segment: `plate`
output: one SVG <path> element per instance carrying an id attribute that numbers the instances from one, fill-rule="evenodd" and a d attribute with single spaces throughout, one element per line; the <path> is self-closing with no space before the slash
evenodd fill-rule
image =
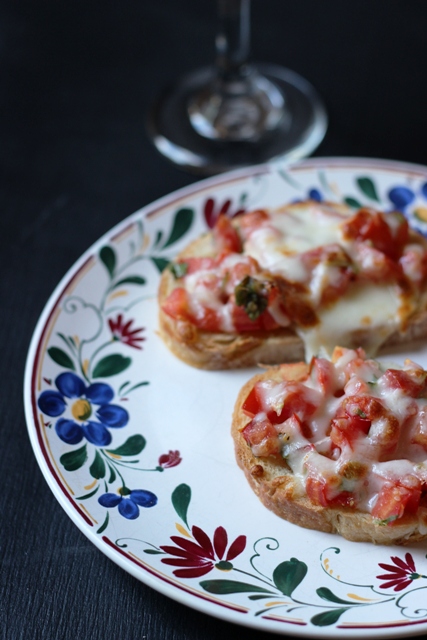
<path id="1" fill-rule="evenodd" d="M 156 294 L 161 270 L 188 242 L 212 226 L 221 211 L 231 216 L 242 210 L 273 206 L 308 197 L 403 211 L 413 226 L 427 233 L 427 168 L 388 161 L 318 158 L 287 167 L 277 164 L 255 167 L 202 181 L 151 204 L 123 221 L 89 249 L 61 281 L 48 302 L 35 331 L 29 351 L 25 376 L 25 407 L 29 434 L 38 463 L 53 493 L 70 518 L 101 551 L 129 573 L 159 592 L 206 614 L 260 630 L 306 637 L 393 637 L 427 632 L 427 564 L 425 543 L 404 547 L 381 547 L 347 541 L 337 536 L 301 529 L 276 517 L 260 504 L 235 462 L 229 422 L 237 392 L 255 370 L 209 372 L 193 369 L 172 356 L 157 335 Z M 414 345 L 392 356 L 398 362 L 409 356 L 427 368 L 427 347 Z"/>

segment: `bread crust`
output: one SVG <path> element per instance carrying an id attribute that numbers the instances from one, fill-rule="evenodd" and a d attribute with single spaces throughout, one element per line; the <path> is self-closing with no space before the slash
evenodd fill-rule
<path id="1" fill-rule="evenodd" d="M 260 364 L 273 365 L 285 362 L 289 363 L 304 360 L 305 354 L 304 341 L 290 328 L 281 328 L 270 331 L 259 331 L 230 334 L 209 332 L 200 330 L 188 320 L 175 320 L 162 311 L 162 304 L 178 284 L 170 269 L 165 269 L 161 276 L 158 294 L 159 308 L 159 335 L 173 354 L 186 363 L 194 367 L 209 370 L 222 370 L 249 367 Z M 381 353 L 392 347 L 427 337 L 427 304 L 424 299 L 421 308 L 409 318 L 404 329 L 396 331 L 387 337 L 379 349 Z M 177 260 L 184 260 L 190 257 L 215 257 L 215 248 L 212 232 L 208 232 L 192 242 L 177 256 Z M 372 334 L 369 329 L 359 329 L 353 333 L 351 340 L 346 346 L 350 348 L 362 347 L 368 350 Z M 420 235 L 415 237 L 420 243 Z"/>
<path id="2" fill-rule="evenodd" d="M 284 460 L 276 458 L 255 457 L 241 432 L 251 419 L 242 412 L 242 405 L 256 382 L 267 379 L 276 381 L 289 380 L 303 380 L 308 372 L 308 366 L 304 363 L 293 363 L 271 368 L 251 378 L 240 390 L 233 413 L 231 430 L 237 463 L 243 471 L 252 489 L 264 505 L 280 517 L 302 527 L 327 533 L 336 533 L 351 541 L 388 545 L 394 544 L 403 545 L 427 539 L 427 509 L 420 508 L 416 515 L 404 516 L 390 526 L 378 524 L 370 514 L 347 508 L 332 508 L 315 505 L 310 501 Z"/>

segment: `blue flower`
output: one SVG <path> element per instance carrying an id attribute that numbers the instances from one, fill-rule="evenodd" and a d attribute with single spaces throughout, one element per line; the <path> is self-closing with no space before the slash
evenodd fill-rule
<path id="1" fill-rule="evenodd" d="M 128 422 L 129 416 L 127 411 L 121 407 L 110 403 L 114 396 L 113 389 L 106 383 L 93 383 L 87 386 L 81 378 L 71 371 L 60 374 L 54 382 L 58 390 L 46 390 L 41 393 L 38 400 L 38 405 L 41 411 L 51 417 L 58 417 L 65 413 L 66 415 L 58 419 L 55 425 L 56 432 L 60 439 L 69 444 L 77 444 L 84 438 L 94 445 L 101 446 L 108 446 L 113 440 L 108 428 L 123 428 Z M 99 421 L 91 420 L 94 415 Z"/>
<path id="2" fill-rule="evenodd" d="M 404 211 L 408 205 L 414 201 L 415 197 L 414 191 L 405 186 L 396 186 L 389 191 L 388 196 L 390 200 L 398 211 Z"/>
<path id="3" fill-rule="evenodd" d="M 140 507 L 148 508 L 157 505 L 157 496 L 153 493 L 147 490 L 143 490 L 139 489 L 135 490 L 130 490 L 126 487 L 122 487 L 118 494 L 112 493 L 107 493 L 101 496 L 97 501 L 104 507 L 110 508 L 118 506 L 119 513 L 124 517 L 132 520 L 138 518 L 140 514 L 139 506 Z"/>
<path id="4" fill-rule="evenodd" d="M 313 188 L 309 190 L 308 194 L 309 198 L 316 201 L 321 202 L 323 199 L 321 192 L 317 188 Z"/>

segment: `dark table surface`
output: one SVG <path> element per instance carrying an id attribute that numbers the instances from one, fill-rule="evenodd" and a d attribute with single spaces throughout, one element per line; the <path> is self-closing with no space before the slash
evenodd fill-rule
<path id="1" fill-rule="evenodd" d="M 146 203 L 198 179 L 172 166 L 156 152 L 145 131 L 145 118 L 149 105 L 162 87 L 183 73 L 214 60 L 215 3 L 192 0 L 135 1 L 53 0 L 0 2 L 0 306 L 2 389 L 0 396 L 0 637 L 7 639 L 87 639 L 208 640 L 220 638 L 229 632 L 251 639 L 271 636 L 206 616 L 171 600 L 142 584 L 110 561 L 77 529 L 56 501 L 38 468 L 26 431 L 22 395 L 23 372 L 30 339 L 40 313 L 58 281 L 89 246 L 114 225 Z M 339 0 L 286 2 L 279 0 L 252 0 L 252 58 L 291 67 L 312 82 L 324 98 L 330 118 L 328 133 L 315 155 L 377 157 L 427 164 L 427 8 L 425 3 L 407 0 L 343 2 Z"/>

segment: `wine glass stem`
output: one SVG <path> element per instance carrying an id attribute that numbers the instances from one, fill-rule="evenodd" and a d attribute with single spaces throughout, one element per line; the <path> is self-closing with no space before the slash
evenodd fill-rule
<path id="1" fill-rule="evenodd" d="M 247 62 L 249 54 L 250 44 L 250 0 L 217 0 L 219 24 L 216 40 L 216 63 L 219 77 L 226 82 L 231 82 L 245 77 L 247 73 Z"/>

